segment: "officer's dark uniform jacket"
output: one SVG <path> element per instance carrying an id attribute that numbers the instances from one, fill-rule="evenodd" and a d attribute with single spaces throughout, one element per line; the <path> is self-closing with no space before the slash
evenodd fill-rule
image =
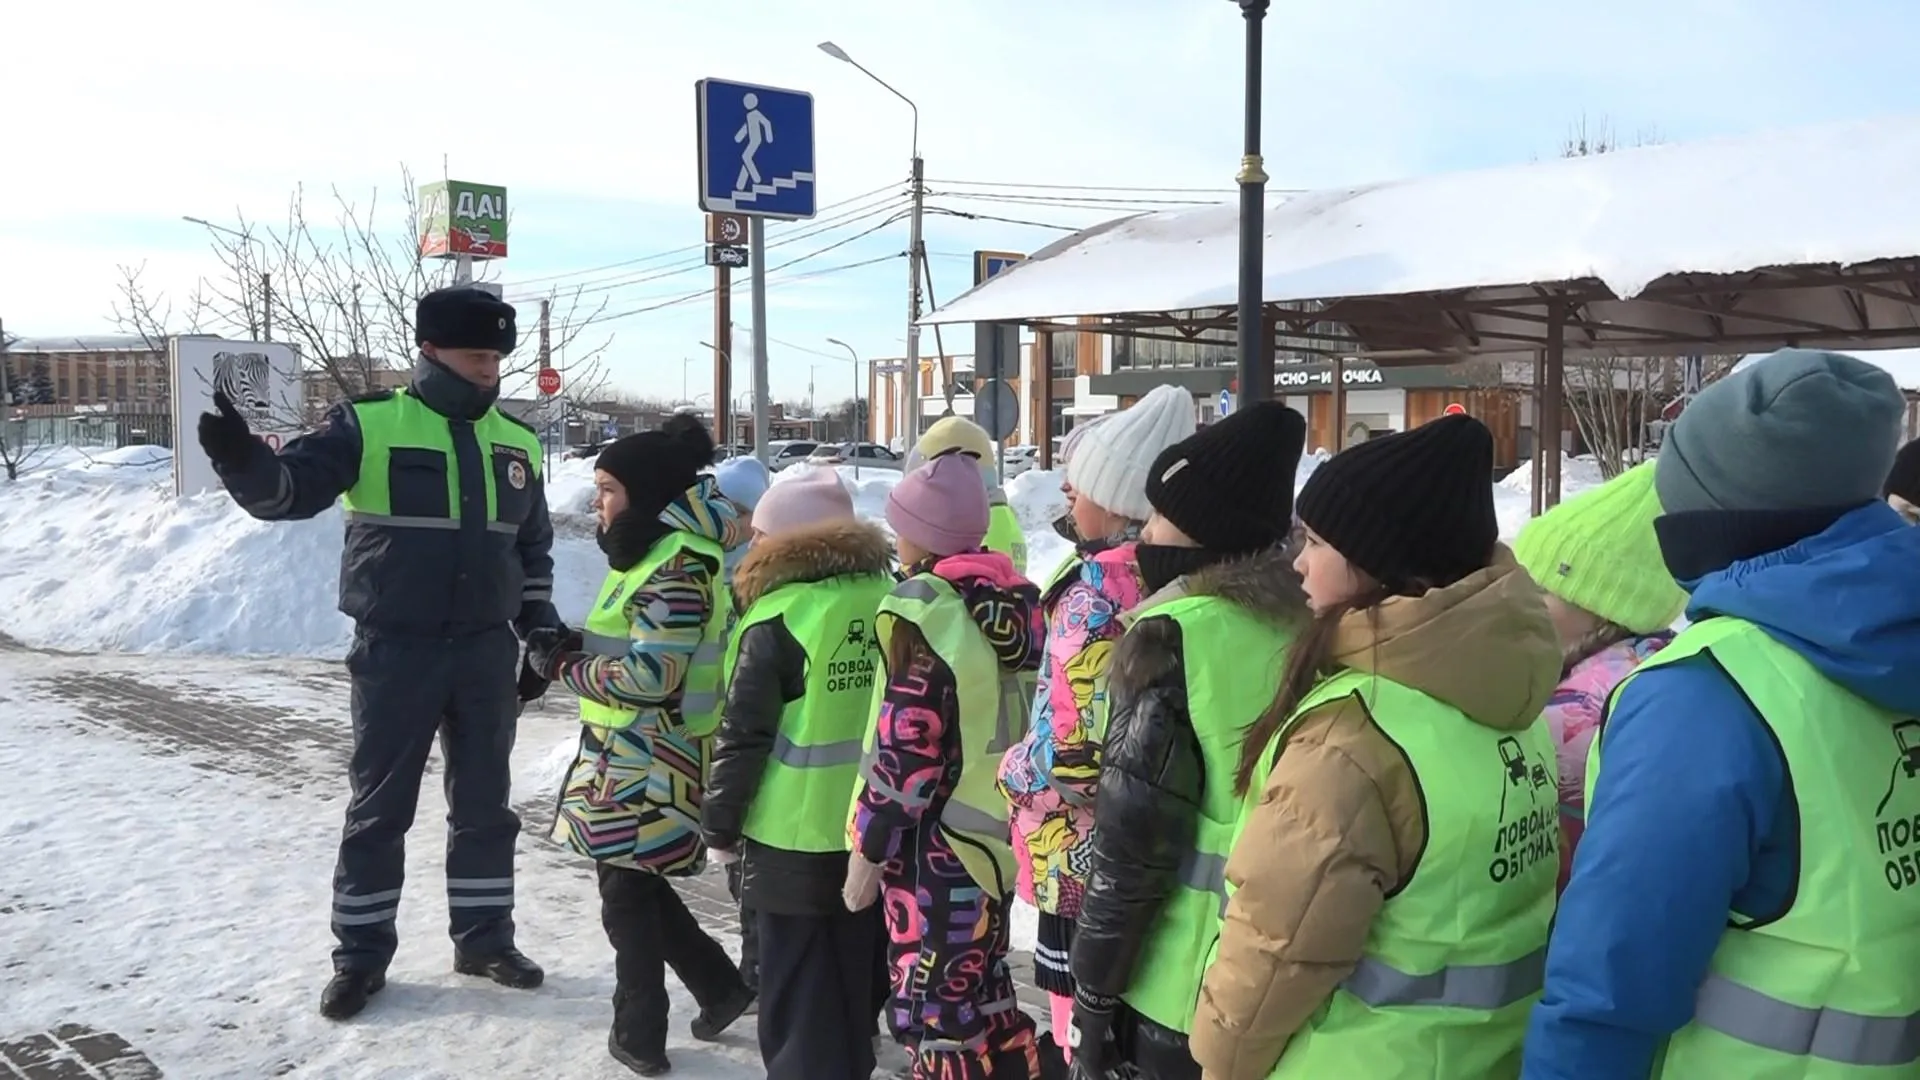
<path id="1" fill-rule="evenodd" d="M 787 915 L 829 915 L 844 911 L 841 893 L 847 866 L 846 850 L 827 853 L 792 851 L 761 844 L 743 835 L 743 828 L 780 734 L 783 710 L 806 693 L 807 651 L 780 617 L 758 621 L 740 634 L 737 659 L 727 685 L 722 723 L 714 737 L 713 761 L 700 812 L 704 839 L 708 846 L 741 854 L 741 901 L 746 908 Z M 892 579 L 891 544 L 877 526 L 849 521 L 843 527 L 762 539 L 735 576 L 732 589 L 737 610 L 744 614 L 760 597 L 789 584 L 821 581 L 843 575 L 884 575 Z"/>
<path id="2" fill-rule="evenodd" d="M 374 394 L 332 407 L 320 429 L 288 443 L 277 455 L 261 443 L 241 469 L 219 471 L 227 490 L 250 515 L 263 520 L 308 519 L 324 511 L 359 482 L 364 445 L 360 410 L 410 404 L 391 400 L 404 394 L 447 420 L 454 460 L 441 451 L 400 446 L 388 450 L 387 513 L 378 515 L 349 512 L 340 571 L 339 608 L 365 630 L 406 635 L 462 635 L 512 622 L 519 631 L 560 622 L 552 610 L 552 531 L 539 470 L 524 448 L 483 441 L 476 433 L 476 422 L 526 424 L 494 408 L 495 396 L 423 356 L 407 389 Z M 492 472 L 493 514 L 488 514 L 487 474 Z M 449 469 L 458 475 L 457 492 L 448 485 Z"/>

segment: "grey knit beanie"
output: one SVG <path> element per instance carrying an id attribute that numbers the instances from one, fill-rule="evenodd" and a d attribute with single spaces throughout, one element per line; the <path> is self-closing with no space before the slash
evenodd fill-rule
<path id="1" fill-rule="evenodd" d="M 1823 351 L 1785 348 L 1705 388 L 1670 428 L 1659 455 L 1654 488 L 1666 513 L 1711 510 L 1792 510 L 1850 506 L 1877 500 L 1900 442 L 1904 397 L 1888 373 L 1851 356 Z"/>

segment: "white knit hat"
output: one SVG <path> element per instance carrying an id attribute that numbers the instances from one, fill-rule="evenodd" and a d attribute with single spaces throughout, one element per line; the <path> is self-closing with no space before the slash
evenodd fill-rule
<path id="1" fill-rule="evenodd" d="M 1163 449 L 1194 434 L 1196 428 L 1194 399 L 1188 391 L 1172 385 L 1160 385 L 1139 399 L 1132 407 L 1105 420 L 1084 434 L 1067 462 L 1067 482 L 1074 491 L 1104 509 L 1140 522 L 1151 516 L 1152 508 L 1146 497 L 1147 477 L 1153 462 Z"/>

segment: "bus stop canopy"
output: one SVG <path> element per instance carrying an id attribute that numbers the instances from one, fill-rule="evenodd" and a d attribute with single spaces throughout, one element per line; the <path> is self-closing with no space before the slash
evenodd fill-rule
<path id="1" fill-rule="evenodd" d="M 1279 197 L 1266 212 L 1263 299 L 1289 350 L 1396 363 L 1544 352 L 1573 354 L 1661 355 L 1762 350 L 1785 346 L 1849 348 L 1920 346 L 1920 117 L 1903 117 L 1649 147 Z M 1009 322 L 1064 331 L 1075 316 L 1106 316 L 1103 333 L 1182 339 L 1235 325 L 1238 210 L 1232 205 L 1125 216 L 1069 236 L 949 302 L 922 323 Z"/>

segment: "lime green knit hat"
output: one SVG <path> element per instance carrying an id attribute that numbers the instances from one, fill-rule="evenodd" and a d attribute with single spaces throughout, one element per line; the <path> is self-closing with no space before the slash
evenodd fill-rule
<path id="1" fill-rule="evenodd" d="M 1600 485 L 1580 493 L 1529 522 L 1521 529 L 1513 548 L 1518 561 L 1542 588 L 1567 602 L 1640 635 L 1670 627 L 1684 609 L 1687 596 L 1673 580 L 1662 559 L 1652 521 L 1663 512 L 1653 486 L 1655 461 L 1647 461 Z"/>

